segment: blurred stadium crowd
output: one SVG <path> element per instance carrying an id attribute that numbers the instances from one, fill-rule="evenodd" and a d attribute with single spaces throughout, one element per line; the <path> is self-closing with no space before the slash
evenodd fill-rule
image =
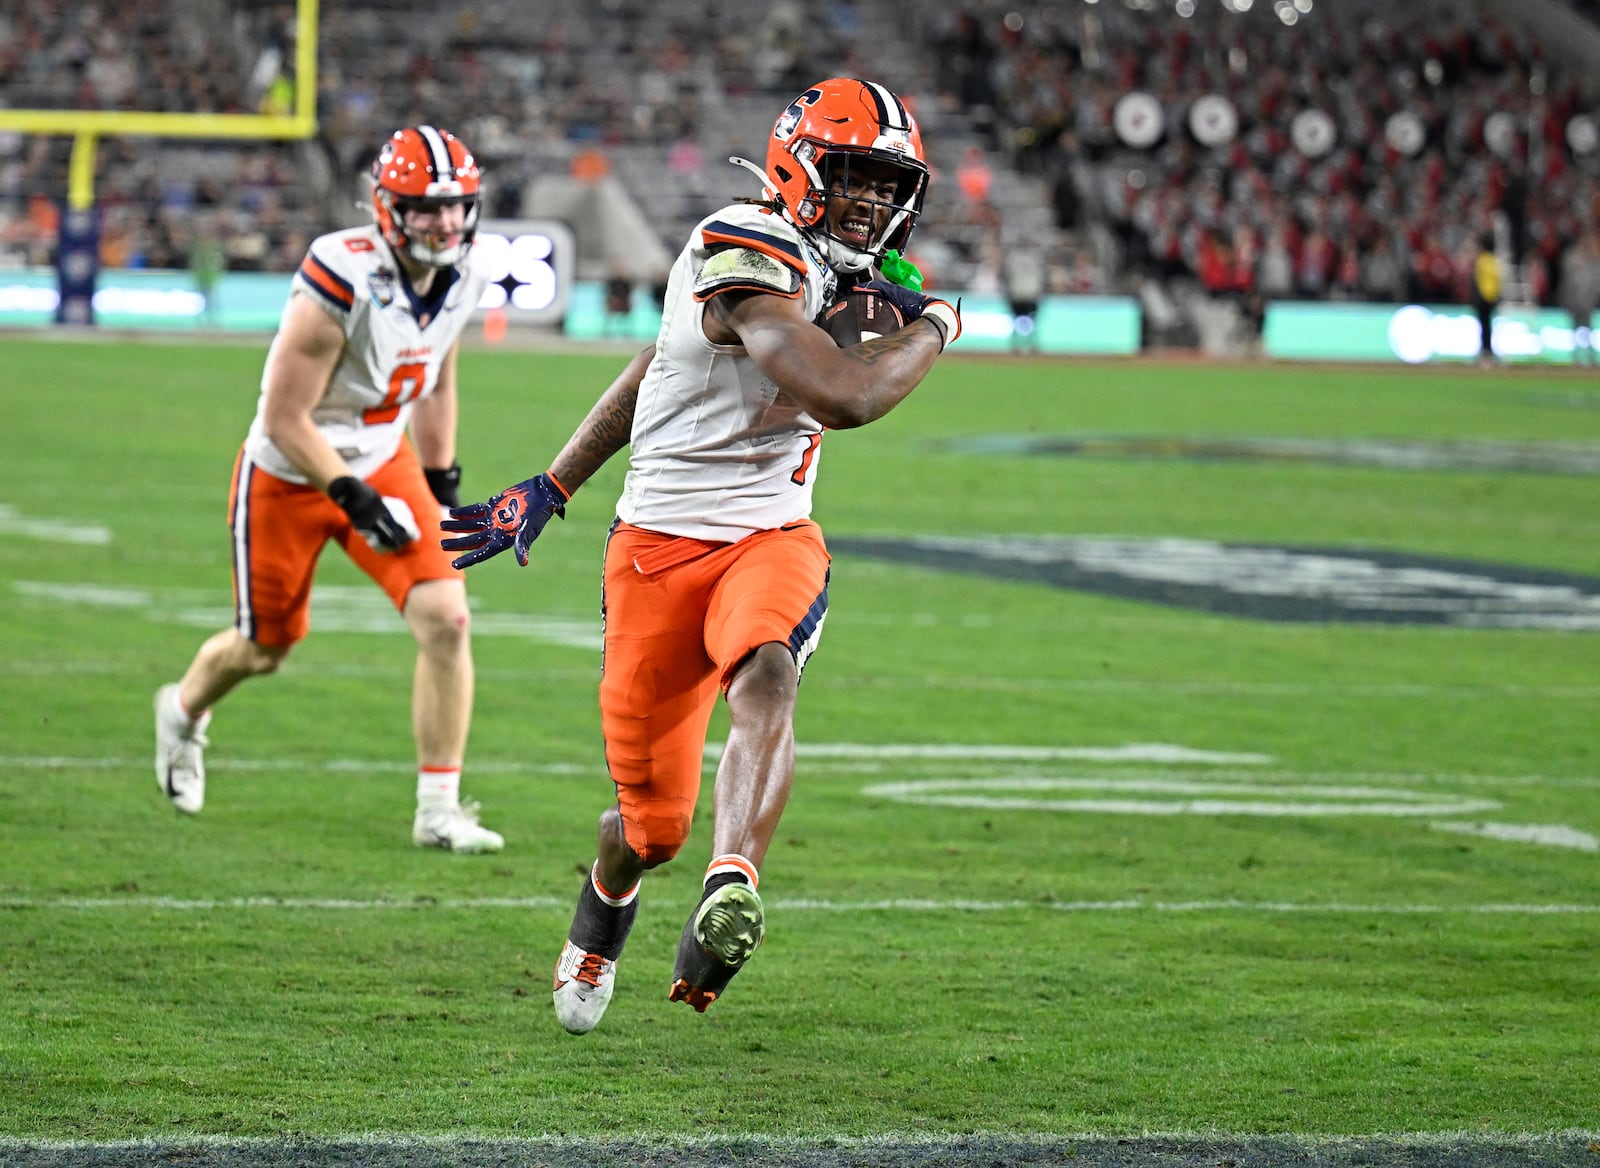
<path id="1" fill-rule="evenodd" d="M 1381 3 L 1377 0 L 974 0 L 961 4 L 860 0 L 596 0 L 580 7 L 549 0 L 483 0 L 465 5 L 355 0 L 323 7 L 319 44 L 319 136 L 309 143 L 102 139 L 96 175 L 105 267 L 186 267 L 203 243 L 220 246 L 229 270 L 292 270 L 313 234 L 358 221 L 365 168 L 387 130 L 423 120 L 455 129 L 484 161 L 489 215 L 541 214 L 535 193 L 542 175 L 621 185 L 670 256 L 705 208 L 749 186 L 725 161 L 730 152 L 760 157 L 763 131 L 783 102 L 823 75 L 854 74 L 881 80 L 914 102 L 937 174 L 916 256 L 939 287 L 1006 292 L 1110 292 L 1230 298 L 1248 315 L 1267 298 L 1464 301 L 1477 239 L 1491 229 L 1514 277 L 1507 299 L 1556 303 L 1565 258 L 1600 212 L 1600 131 L 1593 116 L 1600 8 L 1593 0 Z M 293 104 L 294 5 L 256 0 L 37 0 L 0 6 L 0 102 L 11 107 L 208 112 L 288 111 Z M 0 265 L 49 264 L 72 141 L 66 138 L 0 134 Z M 1550 27 L 1519 19 L 1534 6 L 1580 32 L 1552 44 Z"/>

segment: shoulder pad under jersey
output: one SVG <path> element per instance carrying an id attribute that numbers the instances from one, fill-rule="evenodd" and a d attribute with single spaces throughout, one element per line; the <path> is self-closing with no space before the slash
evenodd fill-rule
<path id="1" fill-rule="evenodd" d="M 356 288 L 372 265 L 374 256 L 381 244 L 374 241 L 371 229 L 358 228 L 324 235 L 315 239 L 296 273 L 295 285 L 310 291 L 321 305 L 339 317 L 346 313 L 354 306 Z"/>
<path id="2" fill-rule="evenodd" d="M 741 213 L 744 208 L 732 208 L 701 223 L 694 246 L 702 256 L 693 287 L 694 298 L 703 301 L 722 292 L 736 289 L 773 293 L 794 299 L 801 296 L 808 269 L 804 250 L 790 227 L 774 215 Z"/>

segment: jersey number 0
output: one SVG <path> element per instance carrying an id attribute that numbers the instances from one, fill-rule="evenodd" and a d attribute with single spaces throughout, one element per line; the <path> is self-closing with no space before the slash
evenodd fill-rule
<path id="1" fill-rule="evenodd" d="M 401 406 L 418 398 L 426 385 L 427 367 L 421 363 L 408 363 L 397 366 L 390 377 L 386 394 L 381 405 L 364 410 L 362 417 L 364 423 L 370 425 L 391 422 L 398 416 Z"/>

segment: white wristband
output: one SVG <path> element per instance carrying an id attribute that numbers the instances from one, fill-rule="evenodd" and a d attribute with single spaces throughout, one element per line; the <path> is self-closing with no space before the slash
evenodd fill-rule
<path id="1" fill-rule="evenodd" d="M 921 318 L 931 320 L 939 327 L 942 339 L 942 347 L 946 347 L 961 334 L 960 316 L 955 307 L 942 300 L 936 300 L 926 305 Z"/>

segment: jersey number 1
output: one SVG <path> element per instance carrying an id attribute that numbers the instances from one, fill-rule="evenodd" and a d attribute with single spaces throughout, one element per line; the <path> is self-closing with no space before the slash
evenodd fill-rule
<path id="1" fill-rule="evenodd" d="M 822 438 L 822 431 L 809 434 L 807 447 L 803 454 L 799 465 L 791 476 L 791 482 L 797 485 L 804 485 L 808 473 L 811 467 Z"/>

